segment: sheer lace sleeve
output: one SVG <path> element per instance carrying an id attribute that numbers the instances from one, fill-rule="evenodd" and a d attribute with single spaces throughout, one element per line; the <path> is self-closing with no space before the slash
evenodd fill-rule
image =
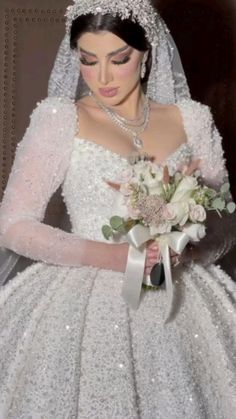
<path id="1" fill-rule="evenodd" d="M 86 241 L 72 233 L 68 233 L 60 229 L 52 227 L 43 223 L 45 212 L 49 201 L 52 195 L 58 188 L 63 181 L 69 164 L 77 124 L 76 107 L 72 101 L 60 98 L 47 98 L 38 105 L 32 114 L 30 124 L 22 141 L 18 144 L 14 161 L 0 209 L 0 246 L 12 250 L 16 253 L 37 261 L 42 261 L 46 263 L 69 266 L 90 265 L 118 270 L 125 270 L 124 252 L 119 254 L 120 246 Z M 118 254 L 117 262 L 114 261 L 114 249 Z"/>
<path id="2" fill-rule="evenodd" d="M 184 101 L 183 106 L 187 115 L 186 122 L 186 128 L 193 152 L 194 158 L 200 159 L 200 167 L 202 175 L 206 184 L 215 188 L 219 188 L 223 183 L 228 181 L 228 173 L 226 167 L 223 149 L 222 148 L 222 138 L 218 130 L 215 125 L 211 111 L 209 107 L 194 101 Z M 236 218 L 235 214 L 231 215 L 224 215 L 221 219 L 216 212 L 212 212 L 208 217 L 207 224 L 207 235 L 198 245 L 196 250 L 196 259 L 205 265 L 213 263 L 223 257 L 236 243 Z"/>

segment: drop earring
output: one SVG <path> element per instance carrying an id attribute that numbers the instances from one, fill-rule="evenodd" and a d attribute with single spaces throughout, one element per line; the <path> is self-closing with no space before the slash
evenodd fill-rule
<path id="1" fill-rule="evenodd" d="M 146 64 L 147 58 L 148 56 L 146 52 L 143 57 L 143 59 L 141 65 L 141 78 L 143 79 L 145 77 L 146 71 Z"/>

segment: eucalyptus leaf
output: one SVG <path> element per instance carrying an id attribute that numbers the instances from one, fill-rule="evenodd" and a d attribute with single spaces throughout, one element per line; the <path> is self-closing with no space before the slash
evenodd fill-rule
<path id="1" fill-rule="evenodd" d="M 208 188 L 206 194 L 207 192 L 208 197 L 211 198 L 215 198 L 217 195 L 217 193 L 214 189 Z"/>
<path id="2" fill-rule="evenodd" d="M 221 211 L 225 209 L 225 201 L 221 198 L 216 198 L 213 202 L 212 204 L 214 209 L 219 210 Z"/>
<path id="3" fill-rule="evenodd" d="M 108 240 L 111 239 L 109 238 L 113 236 L 113 233 L 112 228 L 108 225 L 103 225 L 102 230 L 103 235 L 107 241 Z"/>
<path id="4" fill-rule="evenodd" d="M 222 194 L 225 194 L 229 192 L 230 188 L 230 184 L 228 183 L 226 183 L 222 185 L 220 191 Z"/>
<path id="5" fill-rule="evenodd" d="M 236 208 L 236 204 L 233 202 L 229 202 L 227 205 L 227 209 L 230 214 L 234 213 Z"/>
<path id="6" fill-rule="evenodd" d="M 116 216 L 112 216 L 110 220 L 110 224 L 113 230 L 117 231 L 121 231 L 120 230 L 124 225 L 124 219 L 122 217 Z"/>

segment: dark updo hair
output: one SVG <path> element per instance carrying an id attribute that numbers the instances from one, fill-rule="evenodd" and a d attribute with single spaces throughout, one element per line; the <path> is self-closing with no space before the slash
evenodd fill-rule
<path id="1" fill-rule="evenodd" d="M 89 14 L 78 16 L 72 23 L 70 39 L 70 45 L 72 49 L 77 49 L 77 42 L 81 35 L 87 32 L 94 33 L 101 31 L 106 31 L 110 32 L 114 34 L 120 38 L 129 45 L 134 48 L 142 52 L 149 51 L 148 58 L 146 64 L 146 72 L 145 76 L 142 80 L 142 83 L 148 82 L 147 81 L 150 73 L 152 61 L 151 54 L 151 46 L 147 39 L 145 35 L 145 30 L 140 26 L 138 22 L 135 22 L 130 19 L 122 19 L 117 15 L 114 16 L 110 14 L 95 14 L 89 13 Z"/>

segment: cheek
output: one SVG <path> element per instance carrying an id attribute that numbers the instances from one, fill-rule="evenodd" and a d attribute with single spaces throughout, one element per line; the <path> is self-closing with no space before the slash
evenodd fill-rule
<path id="1" fill-rule="evenodd" d="M 121 65 L 118 69 L 118 73 L 120 77 L 125 78 L 131 78 L 139 74 L 139 65 L 138 61 L 132 61 L 123 66 Z"/>
<path id="2" fill-rule="evenodd" d="M 96 76 L 95 75 L 95 70 L 93 68 L 89 67 L 82 67 L 81 65 L 81 74 L 85 81 L 94 81 Z"/>

